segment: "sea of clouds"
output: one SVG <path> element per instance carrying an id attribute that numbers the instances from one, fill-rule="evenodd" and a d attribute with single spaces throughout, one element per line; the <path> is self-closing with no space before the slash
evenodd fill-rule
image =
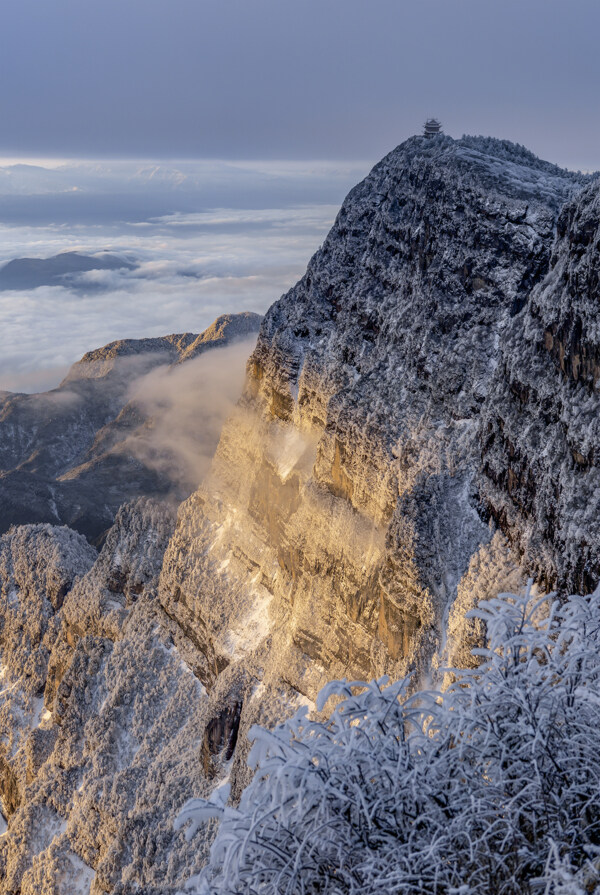
<path id="1" fill-rule="evenodd" d="M 136 269 L 96 270 L 75 275 L 67 285 L 49 285 L 27 290 L 0 291 L 0 390 L 37 391 L 56 386 L 70 365 L 86 351 L 116 339 L 203 330 L 221 313 L 248 310 L 262 313 L 301 276 L 311 255 L 323 240 L 348 189 L 368 171 L 367 163 L 238 163 L 204 160 L 181 162 L 53 162 L 0 165 L 0 267 L 15 258 L 47 258 L 68 250 L 90 255 L 109 251 L 137 264 Z"/>

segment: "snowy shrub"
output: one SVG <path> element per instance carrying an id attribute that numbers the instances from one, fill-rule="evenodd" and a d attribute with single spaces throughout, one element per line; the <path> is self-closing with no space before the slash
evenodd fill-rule
<path id="1" fill-rule="evenodd" d="M 192 830 L 209 817 L 222 818 L 209 863 L 196 884 L 200 893 L 263 893 L 267 895 L 383 895 L 420 893 L 454 895 L 537 893 L 583 895 L 600 885 L 600 591 L 589 597 L 572 596 L 566 603 L 505 595 L 483 603 L 476 613 L 487 624 L 488 648 L 479 651 L 480 667 L 458 672 L 455 682 L 444 694 L 422 691 L 408 696 L 407 682 L 332 683 L 320 693 L 319 708 L 334 694 L 343 697 L 326 721 L 310 721 L 303 710 L 271 732 L 253 727 L 250 761 L 258 768 L 237 809 L 223 805 L 227 793 L 220 792 L 212 802 L 194 800 L 180 817 L 180 825 L 192 818 Z"/>

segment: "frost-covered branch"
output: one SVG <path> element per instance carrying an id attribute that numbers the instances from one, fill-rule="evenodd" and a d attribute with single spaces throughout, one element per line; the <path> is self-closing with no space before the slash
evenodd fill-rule
<path id="1" fill-rule="evenodd" d="M 199 800 L 188 805 L 181 822 L 191 818 L 194 825 L 218 813 L 222 823 L 197 891 L 205 893 L 260 893 L 264 895 L 363 895 L 427 893 L 450 895 L 515 895 L 519 893 L 582 895 L 600 884 L 600 763 L 598 740 L 600 725 L 600 590 L 588 597 L 573 596 L 562 605 L 555 599 L 505 595 L 483 603 L 475 613 L 486 625 L 489 641 L 477 668 L 454 672 L 455 681 L 444 694 L 426 691 L 407 696 L 407 682 L 336 682 L 321 692 L 320 708 L 332 694 L 343 697 L 325 722 L 309 720 L 304 709 L 272 732 L 253 727 L 251 759 L 257 770 L 237 809 L 225 807 L 221 793 L 213 805 Z"/>

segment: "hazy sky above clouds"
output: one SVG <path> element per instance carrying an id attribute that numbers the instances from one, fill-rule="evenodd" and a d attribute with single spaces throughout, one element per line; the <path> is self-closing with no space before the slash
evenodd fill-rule
<path id="1" fill-rule="evenodd" d="M 449 134 L 482 133 L 522 142 L 543 157 L 571 167 L 600 168 L 600 118 L 598 111 L 600 4 L 597 0 L 101 0 L 8 0 L 3 4 L 0 37 L 0 154 L 9 155 L 265 158 L 330 158 L 377 159 L 419 128 L 425 115 L 438 114 Z"/>

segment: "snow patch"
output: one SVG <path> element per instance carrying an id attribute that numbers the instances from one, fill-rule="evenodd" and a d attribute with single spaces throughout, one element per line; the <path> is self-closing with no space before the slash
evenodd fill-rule
<path id="1" fill-rule="evenodd" d="M 297 429 L 288 429 L 275 448 L 275 454 L 274 459 L 277 467 L 278 475 L 284 483 L 298 463 L 305 451 L 307 446 L 307 442 Z"/>
<path id="2" fill-rule="evenodd" d="M 267 637 L 270 631 L 268 608 L 274 596 L 264 588 L 260 588 L 257 593 L 257 598 L 250 611 L 239 620 L 235 626 L 226 633 L 222 644 L 225 651 L 234 659 L 239 659 L 256 647 Z"/>

